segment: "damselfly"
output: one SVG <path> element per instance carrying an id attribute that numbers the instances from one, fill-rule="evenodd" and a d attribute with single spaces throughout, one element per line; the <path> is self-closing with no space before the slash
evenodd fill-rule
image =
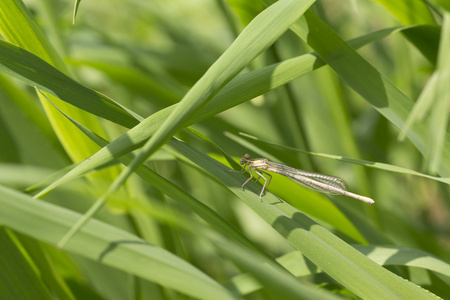
<path id="1" fill-rule="evenodd" d="M 243 168 L 239 173 L 249 172 L 250 176 L 242 185 L 242 189 L 253 177 L 253 172 L 259 175 L 256 181 L 261 177 L 265 180 L 260 195 L 260 200 L 264 191 L 270 184 L 272 177 L 269 173 L 262 171 L 264 170 L 279 174 L 287 177 L 297 183 L 312 190 L 324 193 L 337 194 L 351 197 L 369 204 L 373 204 L 374 200 L 370 198 L 349 192 L 345 181 L 337 177 L 301 170 L 278 163 L 269 161 L 265 158 L 251 159 L 249 154 L 245 154 L 239 161 Z M 269 178 L 268 180 L 263 174 L 267 175 Z"/>

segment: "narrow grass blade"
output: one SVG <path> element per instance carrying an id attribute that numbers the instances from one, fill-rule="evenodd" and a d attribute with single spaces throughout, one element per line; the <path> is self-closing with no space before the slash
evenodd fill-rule
<path id="1" fill-rule="evenodd" d="M 2 247 L 0 258 L 0 294 L 3 299 L 43 299 L 47 300 L 54 299 L 42 280 L 34 268 L 33 264 L 27 259 L 19 248 L 16 241 L 14 241 L 8 233 L 8 229 L 3 225 L 0 226 L 0 240 Z"/>
<path id="2" fill-rule="evenodd" d="M 288 29 L 290 25 L 298 19 L 314 1 L 310 0 L 300 2 L 292 0 L 282 0 L 269 7 L 255 18 L 238 37 L 234 42 L 208 70 L 197 83 L 193 86 L 168 117 L 162 125 L 142 148 L 136 157 L 127 168 L 119 176 L 111 186 L 111 191 L 118 189 L 135 169 L 163 144 L 168 141 L 175 132 L 183 128 L 186 120 L 196 114 L 216 93 L 251 61 L 266 49 Z"/>
<path id="3" fill-rule="evenodd" d="M 263 140 L 244 133 L 239 133 L 244 137 L 251 140 L 255 140 L 264 143 L 284 149 L 288 151 L 303 153 L 319 157 L 343 161 L 368 167 L 396 173 L 413 175 L 426 178 L 440 182 L 450 184 L 450 178 L 437 177 L 422 173 L 409 169 L 389 164 L 357 159 L 350 158 L 341 156 L 322 153 L 312 152 L 294 148 L 278 144 Z M 231 133 L 227 133 L 228 136 L 233 136 Z M 240 141 L 235 139 L 238 143 Z"/>
<path id="4" fill-rule="evenodd" d="M 252 60 L 268 47 L 286 31 L 291 24 L 297 20 L 314 1 L 299 2 L 294 0 L 282 0 L 268 8 L 255 18 L 238 37 L 234 42 L 189 91 L 162 125 L 140 150 L 136 156 L 114 181 L 106 192 L 96 202 L 83 219 L 76 223 L 76 227 L 71 230 L 61 243 L 66 243 L 79 229 L 92 216 L 101 208 L 108 197 L 120 189 L 128 178 L 149 156 L 170 139 L 175 132 L 184 127 L 185 121 L 197 113 L 217 92 Z"/>
<path id="5" fill-rule="evenodd" d="M 92 218 L 66 246 L 67 251 L 152 281 L 190 296 L 201 299 L 236 299 L 233 295 L 219 284 L 201 271 L 185 261 L 165 250 L 147 243 L 134 235 Z M 8 227 L 45 242 L 55 245 L 82 215 L 42 201 L 37 201 L 28 196 L 0 186 L 0 222 Z M 28 222 L 23 222 L 24 218 Z"/>
<path id="6" fill-rule="evenodd" d="M 218 93 L 194 118 L 190 119 L 186 126 L 205 119 L 271 90 L 324 65 L 324 63 L 315 54 L 306 54 L 280 63 L 268 66 L 258 70 L 237 76 Z M 54 183 L 36 197 L 40 197 L 54 188 L 59 185 L 107 163 L 137 148 L 155 132 L 159 124 L 165 121 L 170 113 L 175 109 L 176 105 L 173 105 L 154 114 L 129 131 L 124 135 L 117 139 L 84 162 L 75 170 L 57 182 Z M 400 28 L 396 27 L 376 32 L 368 36 L 355 39 L 353 43 L 355 47 L 359 47 L 387 36 L 402 29 L 407 30 L 407 28 Z"/>
<path id="7" fill-rule="evenodd" d="M 405 266 L 421 268 L 432 272 L 446 282 L 450 284 L 450 265 L 443 261 L 424 251 L 411 248 L 396 246 L 385 247 L 373 245 L 355 245 L 355 249 L 365 254 L 369 258 L 382 266 Z M 288 270 L 297 277 L 305 277 L 323 272 L 318 268 L 314 268 L 309 264 L 304 256 L 299 252 L 291 252 L 277 258 L 277 262 Z M 237 290 L 241 293 L 240 294 L 245 295 L 259 290 L 264 287 L 259 283 L 248 273 L 244 273 L 235 276 L 225 285 Z"/>
<path id="8" fill-rule="evenodd" d="M 424 119 L 425 115 L 428 113 L 430 108 L 433 104 L 434 100 L 437 81 L 437 75 L 435 72 L 430 78 L 428 82 L 422 91 L 415 104 L 405 123 L 404 127 L 402 128 L 398 138 L 401 142 L 404 140 L 408 132 L 413 124 L 419 122 Z"/>
<path id="9" fill-rule="evenodd" d="M 172 225 L 188 232 L 194 235 L 199 235 L 205 238 L 216 248 L 218 252 L 228 258 L 240 268 L 247 271 L 270 291 L 276 291 L 277 297 L 284 299 L 336 299 L 334 295 L 323 291 L 316 288 L 312 288 L 300 282 L 271 258 L 253 252 L 248 249 L 240 247 L 234 243 L 224 238 L 219 234 L 208 227 L 202 226 L 180 214 L 177 214 L 173 211 L 168 211 L 167 208 L 160 206 L 150 208 L 146 207 L 138 207 L 141 211 L 161 221 Z M 133 202 L 127 204 L 133 207 Z"/>
<path id="10" fill-rule="evenodd" d="M 219 180 L 268 223 L 309 259 L 341 284 L 364 299 L 392 299 L 412 297 L 425 297 L 437 298 L 429 292 L 401 278 L 378 265 L 316 223 L 312 220 L 287 204 L 281 201 L 270 193 L 266 194 L 263 203 L 256 194 L 242 191 L 241 186 L 244 177 L 231 172 L 228 168 L 200 152 L 179 141 L 172 139 L 168 144 Z M 256 190 L 256 183 L 251 186 Z"/>
<path id="11" fill-rule="evenodd" d="M 101 94 L 84 86 L 53 67 L 42 59 L 31 53 L 7 42 L 0 40 L 0 70 L 4 73 L 18 78 L 31 86 L 35 86 L 40 90 L 59 98 L 86 111 L 126 127 L 131 127 L 136 125 L 140 117 L 116 102 Z"/>
<path id="12" fill-rule="evenodd" d="M 39 67 L 43 67 L 38 71 L 50 70 L 46 67 L 50 64 L 59 70 L 57 74 L 53 73 L 48 74 L 53 84 L 58 84 L 58 79 L 67 79 L 68 70 L 62 60 L 53 47 L 36 21 L 31 13 L 22 1 L 10 0 L 5 0 L 0 7 L 0 31 L 5 39 L 11 43 L 1 42 L 2 48 L 9 48 L 8 54 L 14 54 L 4 61 L 2 65 L 8 65 L 7 69 L 21 67 L 26 70 L 29 76 L 34 76 L 35 80 L 39 80 L 39 74 L 36 69 L 28 65 L 31 61 L 40 61 Z M 42 100 L 42 105 L 46 113 L 59 140 L 72 160 L 76 162 L 80 161 L 93 154 L 98 150 L 95 144 L 93 144 L 83 135 L 78 132 L 71 132 L 73 129 L 71 124 L 49 105 L 47 101 Z M 80 121 L 100 134 L 105 134 L 102 126 L 99 120 L 83 111 L 62 101 L 50 94 L 50 97 L 55 103 L 73 117 Z M 104 180 L 111 180 L 116 170 L 112 169 L 95 175 L 98 177 L 103 177 Z M 109 103 L 109 108 L 117 114 L 121 110 L 117 105 L 114 107 Z M 38 60 L 34 55 L 38 56 L 42 59 Z M 72 91 L 66 90 L 69 95 Z M 22 48 L 19 48 L 11 45 L 13 44 Z M 21 59 L 17 56 L 20 56 L 26 59 Z M 23 68 L 24 65 L 28 67 Z"/>
<path id="13" fill-rule="evenodd" d="M 179 202 L 191 209 L 212 226 L 229 238 L 249 248 L 261 253 L 263 255 L 268 255 L 257 247 L 240 232 L 209 207 L 205 205 L 181 189 L 177 186 L 150 169 L 146 165 L 141 165 L 136 171 L 137 175 L 147 182 L 160 190 L 174 200 Z M 59 111 L 82 132 L 94 142 L 101 147 L 107 146 L 108 142 L 65 114 L 64 112 Z M 94 208 L 85 214 L 90 216 L 86 216 L 79 220 L 77 225 L 72 228 L 60 242 L 58 246 L 62 247 L 92 216 L 98 208 Z M 133 157 L 132 153 L 119 158 L 119 161 L 125 165 L 129 164 Z M 95 204 L 102 206 L 103 202 Z M 46 99 L 51 103 L 50 99 Z"/>
<path id="14" fill-rule="evenodd" d="M 436 173 L 440 166 L 446 139 L 448 120 L 449 116 L 448 112 L 450 97 L 450 59 L 449 55 L 450 51 L 450 13 L 446 12 L 443 19 L 438 55 L 437 66 L 436 70 L 437 74 L 435 100 L 430 116 L 430 125 L 429 132 L 430 142 L 426 157 L 428 163 L 428 167 L 431 173 Z"/>
<path id="15" fill-rule="evenodd" d="M 413 102 L 404 94 L 385 76 L 379 72 L 339 37 L 322 21 L 310 11 L 305 13 L 309 31 L 306 29 L 304 23 L 294 25 L 292 29 L 313 48 L 324 61 L 351 87 L 361 95 L 395 126 L 401 129 L 406 121 L 407 117 L 413 106 Z M 420 152 L 425 153 L 428 135 L 424 124 L 415 124 L 408 134 L 408 137 Z M 439 167 L 439 173 L 443 176 L 450 176 L 450 136 L 446 133 L 444 146 L 445 152 L 442 157 L 442 163 Z"/>

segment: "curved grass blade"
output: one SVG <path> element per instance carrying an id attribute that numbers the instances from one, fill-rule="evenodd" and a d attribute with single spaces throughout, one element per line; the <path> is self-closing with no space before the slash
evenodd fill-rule
<path id="1" fill-rule="evenodd" d="M 308 154 L 314 156 L 337 160 L 365 166 L 368 167 L 387 171 L 396 173 L 413 175 L 426 178 L 440 182 L 450 184 L 450 178 L 437 177 L 422 173 L 409 169 L 388 164 L 357 159 L 334 155 L 314 152 L 307 151 L 294 148 L 274 143 L 260 139 L 244 133 L 240 133 L 240 135 L 246 138 L 251 140 L 255 140 L 269 145 L 274 146 L 290 151 Z M 227 136 L 233 137 L 232 133 L 226 133 Z M 240 141 L 235 139 L 238 143 Z"/>
<path id="2" fill-rule="evenodd" d="M 405 266 L 421 268 L 432 272 L 439 277 L 450 286 L 450 265 L 447 263 L 435 257 L 431 254 L 421 250 L 411 248 L 396 246 L 357 245 L 354 245 L 355 249 L 365 254 L 369 258 L 382 266 Z M 276 259 L 280 264 L 297 277 L 305 277 L 323 272 L 321 269 L 312 267 L 301 253 L 297 251 L 288 253 Z M 245 295 L 261 289 L 263 286 L 259 283 L 249 274 L 244 273 L 235 276 L 225 285 L 233 289 L 238 290 L 241 295 Z"/>
<path id="3" fill-rule="evenodd" d="M 310 11 L 306 11 L 305 16 L 306 24 L 297 22 L 290 28 L 300 37 L 312 47 L 325 62 L 352 88 L 370 103 L 397 128 L 402 129 L 413 106 L 413 102 L 403 93 L 384 75 L 377 70 L 343 40 L 328 26 L 314 14 Z M 424 124 L 418 122 L 408 133 L 408 137 L 419 151 L 425 154 L 426 145 L 428 141 L 428 134 Z M 450 176 L 450 136 L 447 132 L 443 146 L 442 163 L 439 167 L 439 174 L 446 176 Z"/>
<path id="4" fill-rule="evenodd" d="M 251 61 L 268 47 L 286 31 L 291 24 L 297 20 L 314 1 L 310 0 L 300 2 L 295 0 L 282 0 L 269 7 L 257 16 L 244 30 L 233 43 L 189 91 L 163 123 L 144 145 L 128 166 L 123 170 L 106 191 L 86 213 L 85 217 L 79 221 L 63 239 L 60 245 L 64 245 L 84 224 L 88 218 L 94 215 L 103 205 L 108 197 L 118 191 L 132 173 L 152 154 L 165 143 L 179 130 L 185 127 L 186 120 L 194 115 L 229 81 Z"/>
<path id="5" fill-rule="evenodd" d="M 244 176 L 238 176 L 229 169 L 206 155 L 173 138 L 168 144 L 170 146 L 219 180 L 285 238 L 315 264 L 345 287 L 364 299 L 378 299 L 389 299 L 426 297 L 438 299 L 435 295 L 408 281 L 401 278 L 378 265 L 306 216 L 286 203 L 281 201 L 270 193 L 267 193 L 262 203 L 257 195 L 240 190 Z M 257 192 L 256 184 L 249 183 L 251 190 Z"/>
<path id="6" fill-rule="evenodd" d="M 266 256 L 268 255 L 250 241 L 228 222 L 210 208 L 187 193 L 174 184 L 144 165 L 142 165 L 136 170 L 136 174 L 140 176 L 141 178 L 173 199 L 185 205 L 191 209 L 212 226 L 229 238 L 237 242 Z M 81 131 L 94 142 L 101 147 L 107 146 L 108 142 L 84 126 L 73 119 L 55 106 L 59 111 Z M 133 154 L 130 153 L 117 159 L 125 166 L 130 163 L 133 158 Z M 60 243 L 59 246 L 64 246 L 68 237 L 72 236 L 82 226 L 77 226 L 76 228 L 72 229 Z M 93 215 L 85 215 L 80 220 L 80 224 L 85 224 Z M 42 94 L 50 103 L 54 105 L 49 98 Z M 51 178 L 45 180 L 50 180 Z"/>
<path id="7" fill-rule="evenodd" d="M 236 299 L 233 295 L 219 284 L 201 271 L 185 261 L 165 250 L 147 243 L 134 235 L 92 218 L 66 246 L 67 251 L 135 275 L 196 298 L 203 299 Z M 42 201 L 37 201 L 28 196 L 0 186 L 0 222 L 8 227 L 45 242 L 55 244 L 69 230 L 76 220 L 80 219 L 80 214 L 68 210 Z M 28 222 L 23 222 L 24 218 Z"/>
<path id="8" fill-rule="evenodd" d="M 40 90 L 59 98 L 64 101 L 80 108 L 86 111 L 126 127 L 131 127 L 137 124 L 140 117 L 123 106 L 100 93 L 86 87 L 66 75 L 35 55 L 21 48 L 4 41 L 0 40 L 0 70 L 6 74 L 18 78 L 31 86 L 35 86 Z"/>
<path id="9" fill-rule="evenodd" d="M 269 91 L 307 73 L 325 65 L 315 54 L 306 54 L 280 63 L 271 65 L 249 73 L 238 75 L 228 84 L 194 117 L 187 122 L 186 126 L 198 122 Z M 148 139 L 156 130 L 161 123 L 165 121 L 170 113 L 175 109 L 176 105 L 174 105 L 159 111 L 146 119 L 122 136 L 112 142 L 107 146 L 88 159 L 81 163 L 81 165 L 58 181 L 49 186 L 35 197 L 41 197 L 57 186 L 80 176 L 140 147 L 144 141 Z M 352 44 L 356 47 L 361 47 L 367 43 L 375 41 L 396 32 L 408 29 L 395 27 L 378 31 L 366 36 L 353 40 Z"/>

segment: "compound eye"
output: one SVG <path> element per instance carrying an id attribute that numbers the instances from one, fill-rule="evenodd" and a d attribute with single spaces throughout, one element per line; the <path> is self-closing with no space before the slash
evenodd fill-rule
<path id="1" fill-rule="evenodd" d="M 239 161 L 239 162 L 241 165 L 245 164 L 245 162 L 249 159 L 250 155 L 249 154 L 245 154 Z"/>

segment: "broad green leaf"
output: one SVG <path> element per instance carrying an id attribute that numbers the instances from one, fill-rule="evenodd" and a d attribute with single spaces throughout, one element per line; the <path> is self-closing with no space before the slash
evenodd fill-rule
<path id="1" fill-rule="evenodd" d="M 422 250 L 399 246 L 387 246 L 365 245 L 358 245 L 354 247 L 379 264 L 387 266 L 391 265 L 404 266 L 417 267 L 426 269 L 436 273 L 450 277 L 450 265 L 433 255 Z"/>
<path id="2" fill-rule="evenodd" d="M 56 53 L 54 49 L 24 4 L 21 0 L 5 0 L 0 7 L 0 32 L 6 40 L 13 44 L 21 47 L 28 51 L 33 53 L 45 61 L 65 72 L 68 72 L 61 59 Z M 20 63 L 20 61 L 16 61 L 16 63 Z"/>

